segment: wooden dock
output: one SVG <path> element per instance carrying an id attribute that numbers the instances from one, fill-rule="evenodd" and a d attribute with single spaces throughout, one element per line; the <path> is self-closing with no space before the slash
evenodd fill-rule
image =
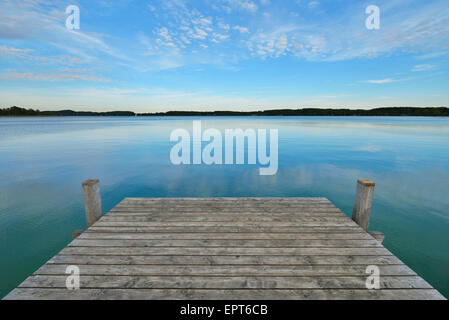
<path id="1" fill-rule="evenodd" d="M 442 295 L 385 248 L 379 242 L 325 198 L 126 198 L 96 222 L 9 294 L 4 299 L 248 299 L 445 299 Z M 66 289 L 66 268 L 72 264 L 80 268 L 80 290 Z M 378 266 L 380 273 L 380 289 L 366 289 L 367 269 L 370 265 Z"/>

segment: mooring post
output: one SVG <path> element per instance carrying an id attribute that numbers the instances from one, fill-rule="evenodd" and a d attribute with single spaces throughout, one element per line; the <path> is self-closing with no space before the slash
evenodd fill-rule
<path id="1" fill-rule="evenodd" d="M 381 243 L 384 241 L 385 237 L 384 233 L 377 231 L 369 231 L 368 233 L 374 238 Z"/>
<path id="2" fill-rule="evenodd" d="M 375 183 L 370 180 L 366 179 L 359 179 L 357 182 L 356 194 L 354 204 L 352 218 L 356 223 L 366 231 L 368 230 L 370 215 L 371 208 L 375 185 Z"/>
<path id="3" fill-rule="evenodd" d="M 76 230 L 72 232 L 72 238 L 75 239 L 81 235 L 84 231 L 85 230 L 79 230 L 81 229 L 77 230 Z"/>
<path id="4" fill-rule="evenodd" d="M 102 208 L 100 191 L 99 180 L 97 179 L 88 179 L 82 183 L 82 187 L 84 195 L 85 212 L 86 216 L 87 227 L 92 226 L 102 215 Z"/>

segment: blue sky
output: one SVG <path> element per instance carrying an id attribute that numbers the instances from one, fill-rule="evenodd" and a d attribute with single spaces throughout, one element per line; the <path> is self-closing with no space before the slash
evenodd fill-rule
<path id="1" fill-rule="evenodd" d="M 167 0 L 139 1 L 135 0 L 83 1 L 0 0 L 0 108 L 15 105 L 46 110 L 64 109 L 85 110 L 132 110 L 136 112 L 174 110 L 247 110 L 314 107 L 347 108 L 368 108 L 388 106 L 449 106 L 449 5 L 447 0 L 390 0 L 386 1 L 300 0 Z M 369 30 L 365 27 L 366 9 L 370 4 L 380 7 L 380 30 Z M 80 8 L 80 30 L 68 30 L 65 25 L 66 17 L 65 8 L 74 4 Z"/>

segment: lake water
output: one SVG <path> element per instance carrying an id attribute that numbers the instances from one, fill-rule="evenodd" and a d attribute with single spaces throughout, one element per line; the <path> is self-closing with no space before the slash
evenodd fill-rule
<path id="1" fill-rule="evenodd" d="M 100 178 L 104 212 L 109 210 L 125 197 L 182 197 L 247 196 L 270 197 L 315 196 L 326 197 L 347 214 L 351 215 L 357 178 L 367 178 L 376 182 L 370 229 L 385 232 L 384 245 L 442 293 L 449 298 L 449 118 L 381 117 L 212 117 L 196 118 L 84 117 L 68 118 L 0 118 L 0 298 L 6 294 L 70 242 L 72 230 L 86 228 L 81 183 L 86 178 Z M 192 131 L 192 120 L 202 120 L 203 128 L 262 128 L 279 130 L 279 171 L 275 176 L 259 176 L 259 165 L 173 166 L 170 161 L 170 132 L 178 127 Z"/>

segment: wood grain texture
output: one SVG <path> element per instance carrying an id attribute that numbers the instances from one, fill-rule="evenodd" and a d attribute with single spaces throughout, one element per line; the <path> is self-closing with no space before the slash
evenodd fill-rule
<path id="1" fill-rule="evenodd" d="M 47 300 L 159 300 L 266 300 L 363 300 L 367 299 L 374 300 L 444 300 L 443 296 L 433 289 L 393 289 L 371 290 L 361 289 L 357 290 L 351 289 L 319 289 L 315 290 L 307 289 L 300 290 L 278 289 L 260 290 L 262 289 L 235 289 L 217 290 L 195 289 L 91 289 L 70 290 L 55 288 L 17 288 L 4 298 L 7 300 L 16 300 L 21 299 L 30 300 L 34 299 Z"/>
<path id="2" fill-rule="evenodd" d="M 328 200 L 324 198 L 126 198 L 69 244 L 8 295 L 4 299 L 193 299 L 197 300 L 218 299 L 236 300 L 283 299 L 445 299 L 439 293 Z M 380 290 L 366 290 L 366 268 L 369 264 L 379 266 L 380 276 Z M 67 278 L 66 267 L 76 265 L 80 270 L 80 290 L 66 290 L 65 283 Z"/>

